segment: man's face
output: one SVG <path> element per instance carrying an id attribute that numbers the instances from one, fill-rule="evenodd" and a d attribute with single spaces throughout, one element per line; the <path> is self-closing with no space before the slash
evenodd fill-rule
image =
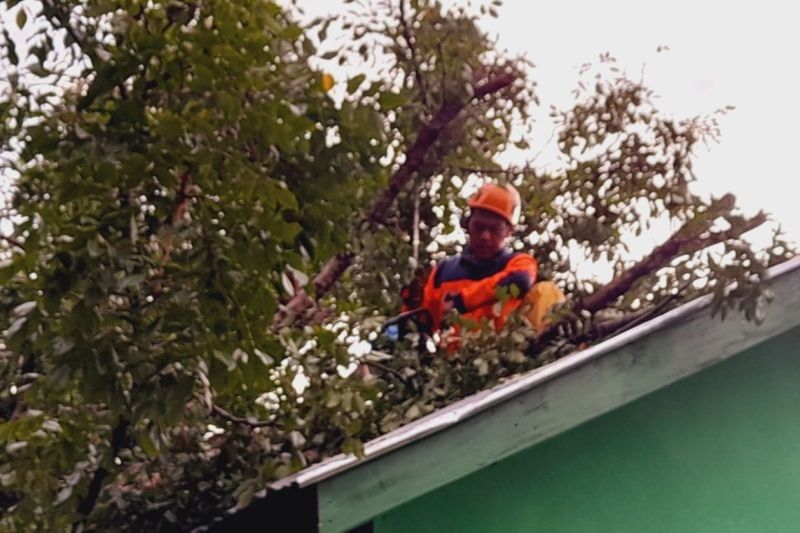
<path id="1" fill-rule="evenodd" d="M 499 216 L 489 211 L 481 209 L 476 209 L 472 211 L 467 229 L 469 238 L 467 249 L 476 259 L 481 260 L 490 258 L 497 254 L 502 248 L 505 240 L 511 233 L 512 229 L 511 225 Z"/>

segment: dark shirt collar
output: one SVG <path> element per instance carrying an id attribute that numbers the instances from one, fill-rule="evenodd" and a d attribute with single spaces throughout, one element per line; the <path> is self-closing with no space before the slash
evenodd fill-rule
<path id="1" fill-rule="evenodd" d="M 461 253 L 461 260 L 470 265 L 478 266 L 494 264 L 499 261 L 505 260 L 511 252 L 507 249 L 501 249 L 496 255 L 486 259 L 480 260 L 476 258 L 467 250 Z"/>

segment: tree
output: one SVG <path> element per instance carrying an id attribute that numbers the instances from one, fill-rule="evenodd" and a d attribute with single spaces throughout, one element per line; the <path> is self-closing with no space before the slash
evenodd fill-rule
<path id="1" fill-rule="evenodd" d="M 757 319 L 765 267 L 790 252 L 781 242 L 759 255 L 739 237 L 764 219 L 736 216 L 730 198 L 708 202 L 689 193 L 691 149 L 714 124 L 697 119 L 678 123 L 656 113 L 645 88 L 626 79 L 600 80 L 563 114 L 559 140 L 568 163 L 564 172 L 546 175 L 534 168 L 501 169 L 493 160 L 515 137 L 522 147 L 528 141 L 512 125 L 528 121 L 528 103 L 536 99 L 524 60 L 504 57 L 479 28 L 476 16 L 429 1 L 379 2 L 362 6 L 343 21 L 353 38 L 349 47 L 327 52 L 328 19 L 302 28 L 286 10 L 269 1 L 44 0 L 4 2 L 30 36 L 27 50 L 6 30 L 1 48 L 8 68 L 0 104 L 5 173 L 15 175 L 15 233 L 5 240 L 8 262 L 0 269 L 3 334 L 0 444 L 6 449 L 0 468 L 4 527 L 103 529 L 112 523 L 164 529 L 172 522 L 188 530 L 233 505 L 244 506 L 268 482 L 339 451 L 359 453 L 361 443 L 514 372 L 542 364 L 592 337 L 597 312 L 613 308 L 638 314 L 714 289 L 721 311 L 735 303 Z M 348 373 L 353 343 L 374 333 L 378 318 L 398 308 L 397 293 L 436 253 L 427 251 L 438 235 L 452 230 L 452 216 L 464 207 L 459 185 L 475 170 L 517 183 L 527 203 L 525 237 L 549 275 L 574 294 L 569 326 L 533 343 L 520 326 L 479 339 L 451 360 L 417 350 L 412 337 L 400 344 L 390 362 L 365 358 L 378 375 L 366 380 Z M 662 213 L 685 225 L 671 243 L 633 270 L 624 262 L 624 235 Z M 563 251 L 572 240 L 585 248 L 589 257 L 609 256 L 622 280 L 584 295 Z M 310 66 L 320 60 L 365 61 L 376 55 L 388 66 L 350 77 L 341 103 L 330 96 L 331 76 Z M 715 242 L 725 247 L 719 261 L 703 251 Z M 729 295 L 724 287 L 733 279 L 740 283 Z M 647 204 L 651 212 L 629 208 Z"/>

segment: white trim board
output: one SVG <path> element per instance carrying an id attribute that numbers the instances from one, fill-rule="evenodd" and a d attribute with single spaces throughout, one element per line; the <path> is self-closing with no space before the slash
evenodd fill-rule
<path id="1" fill-rule="evenodd" d="M 346 530 L 416 497 L 455 480 L 708 367 L 765 340 L 800 325 L 800 257 L 773 268 L 770 273 L 772 287 L 776 295 L 763 324 L 755 325 L 734 314 L 725 321 L 710 316 L 710 297 L 699 298 L 607 341 L 520 376 L 507 382 L 464 399 L 367 444 L 363 460 L 345 455 L 336 456 L 275 483 L 271 488 L 318 485 L 320 530 L 325 532 Z"/>

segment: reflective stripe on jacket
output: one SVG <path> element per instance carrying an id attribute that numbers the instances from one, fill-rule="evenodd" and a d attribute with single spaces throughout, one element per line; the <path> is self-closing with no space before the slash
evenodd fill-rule
<path id="1" fill-rule="evenodd" d="M 465 317 L 480 322 L 483 317 L 494 323 L 496 330 L 502 327 L 510 313 L 520 306 L 524 296 L 536 280 L 538 265 L 533 257 L 525 253 L 502 251 L 496 257 L 480 262 L 467 253 L 442 260 L 430 274 L 424 289 L 422 307 L 430 312 L 434 331 L 440 329 L 446 301 L 451 299 L 455 308 Z M 498 311 L 495 307 L 497 288 L 513 285 L 517 286 L 519 290 L 518 297 L 509 297 Z"/>

